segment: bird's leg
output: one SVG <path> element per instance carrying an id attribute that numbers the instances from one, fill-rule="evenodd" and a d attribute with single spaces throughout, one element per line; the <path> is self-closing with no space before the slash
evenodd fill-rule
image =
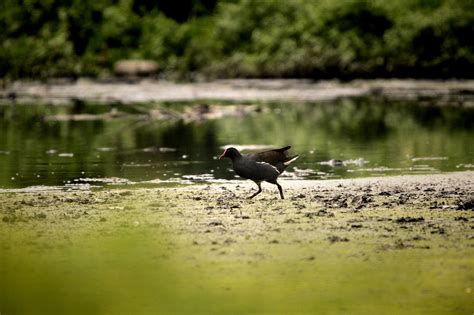
<path id="1" fill-rule="evenodd" d="M 251 199 L 260 193 L 261 193 L 262 189 L 261 188 L 261 184 L 260 182 L 256 182 L 256 183 L 258 186 L 258 191 L 249 197 L 247 198 L 250 199 Z"/>
<path id="2" fill-rule="evenodd" d="M 283 191 L 281 186 L 275 181 L 275 183 L 277 186 L 280 193 L 281 199 L 284 199 Z"/>
<path id="3" fill-rule="evenodd" d="M 275 179 L 271 181 L 267 181 L 270 183 L 275 184 L 278 188 L 281 198 L 282 199 L 284 199 L 283 191 L 281 186 L 278 183 L 276 179 Z"/>

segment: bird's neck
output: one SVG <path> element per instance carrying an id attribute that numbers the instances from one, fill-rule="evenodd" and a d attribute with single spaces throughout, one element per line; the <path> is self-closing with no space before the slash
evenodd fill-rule
<path id="1" fill-rule="evenodd" d="M 230 158 L 232 161 L 233 162 L 239 161 L 242 157 L 243 156 L 239 153 L 238 153 L 235 155 L 230 157 Z"/>

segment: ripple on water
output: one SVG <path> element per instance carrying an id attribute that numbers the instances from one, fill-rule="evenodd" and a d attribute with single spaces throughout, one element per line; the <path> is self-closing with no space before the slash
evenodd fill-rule
<path id="1" fill-rule="evenodd" d="M 410 159 L 415 162 L 418 161 L 431 161 L 442 160 L 446 160 L 449 158 L 447 157 L 439 157 L 433 156 L 435 157 L 414 157 Z"/>
<path id="2" fill-rule="evenodd" d="M 154 153 L 158 152 L 165 153 L 170 152 L 174 152 L 178 149 L 170 147 L 159 147 L 151 146 L 153 147 L 149 147 L 141 149 L 144 152 Z"/>
<path id="3" fill-rule="evenodd" d="M 315 170 L 307 168 L 308 169 L 302 169 L 295 167 L 294 166 L 293 171 L 291 171 L 287 170 L 279 176 L 290 179 L 302 179 L 315 174 L 317 173 Z"/>
<path id="4" fill-rule="evenodd" d="M 101 183 L 109 185 L 117 185 L 130 184 L 134 184 L 135 182 L 129 180 L 124 178 L 113 177 L 97 178 L 89 178 L 85 177 L 87 178 L 80 178 L 74 179 L 74 182 L 91 183 Z"/>
<path id="5" fill-rule="evenodd" d="M 345 160 L 333 159 L 326 161 L 322 161 L 317 164 L 323 165 L 327 165 L 332 167 L 347 166 L 349 165 L 362 166 L 369 163 L 370 162 L 364 159 L 365 158 L 359 157 L 361 158 Z"/>
<path id="6" fill-rule="evenodd" d="M 130 163 L 125 163 L 121 165 L 124 167 L 136 168 L 145 167 L 152 167 L 153 165 L 149 163 L 142 164 L 138 163 L 133 163 L 134 162 Z"/>
<path id="7" fill-rule="evenodd" d="M 74 157 L 74 153 L 60 153 L 56 156 L 61 157 Z"/>
<path id="8" fill-rule="evenodd" d="M 95 150 L 102 152 L 106 152 L 115 151 L 115 148 L 111 147 L 99 147 Z"/>
<path id="9" fill-rule="evenodd" d="M 393 168 L 382 166 L 379 167 L 369 168 L 351 169 L 347 171 L 350 172 L 373 172 L 377 173 L 392 172 L 400 172 L 405 171 L 410 169 L 404 168 Z"/>
<path id="10" fill-rule="evenodd" d="M 208 173 L 204 174 L 188 175 L 183 175 L 182 178 L 194 181 L 206 181 L 213 180 L 215 179 L 213 174 L 209 174 Z"/>
<path id="11" fill-rule="evenodd" d="M 455 166 L 457 167 L 455 168 L 474 168 L 474 164 L 459 164 Z"/>
<path id="12" fill-rule="evenodd" d="M 408 170 L 413 171 L 437 171 L 437 169 L 428 165 L 422 164 L 424 165 L 415 165 L 412 167 L 408 168 Z"/>
<path id="13" fill-rule="evenodd" d="M 394 168 L 382 166 L 381 167 L 367 168 L 352 169 L 348 169 L 347 172 L 351 173 L 358 172 L 371 173 L 371 176 L 382 175 L 386 173 L 394 174 L 394 172 L 402 174 L 425 173 L 437 173 L 440 171 L 435 168 L 428 165 L 416 165 L 412 167 L 402 168 Z"/>
<path id="14" fill-rule="evenodd" d="M 94 187 L 98 187 L 100 186 L 95 186 L 88 184 L 83 183 L 81 184 L 66 184 L 62 186 L 54 185 L 55 186 L 42 185 L 38 185 L 30 186 L 22 188 L 16 188 L 0 189 L 0 192 L 5 193 L 5 192 L 22 193 L 42 192 L 55 191 L 73 191 L 78 190 L 85 191 L 89 190 Z"/>

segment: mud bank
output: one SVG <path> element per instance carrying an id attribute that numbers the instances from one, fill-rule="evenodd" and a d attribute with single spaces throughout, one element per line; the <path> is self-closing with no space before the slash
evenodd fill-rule
<path id="1" fill-rule="evenodd" d="M 2 313 L 55 312 L 107 314 L 181 313 L 288 314 L 367 314 L 371 313 L 390 314 L 448 314 L 472 312 L 474 281 L 474 172 L 463 172 L 438 175 L 319 181 L 281 181 L 287 198 L 281 201 L 274 186 L 264 185 L 264 192 L 252 200 L 245 199 L 254 188 L 250 183 L 237 181 L 223 184 L 199 185 L 170 188 L 107 189 L 87 191 L 37 191 L 26 193 L 7 191 L 1 193 L 0 221 Z"/>
<path id="2" fill-rule="evenodd" d="M 52 81 L 48 83 L 32 82 L 15 82 L 0 89 L 0 103 L 7 104 L 11 103 L 28 104 L 34 103 L 49 104 L 65 104 L 80 101 L 108 104 L 128 104 L 154 102 L 194 101 L 215 100 L 238 102 L 271 101 L 302 101 L 309 102 L 332 101 L 339 98 L 369 96 L 374 95 L 393 100 L 426 100 L 439 105 L 453 104 L 451 98 L 456 97 L 456 105 L 469 106 L 474 106 L 472 99 L 474 92 L 474 80 L 457 80 L 441 81 L 419 80 L 355 80 L 350 82 L 297 80 L 220 80 L 209 82 L 187 83 L 177 83 L 166 81 L 145 80 L 130 82 L 123 82 L 119 81 L 105 82 L 83 79 L 75 81 Z"/>

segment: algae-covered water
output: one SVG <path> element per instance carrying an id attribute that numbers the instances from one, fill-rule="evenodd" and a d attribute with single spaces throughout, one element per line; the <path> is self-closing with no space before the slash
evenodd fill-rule
<path id="1" fill-rule="evenodd" d="M 251 104 L 256 110 L 215 119 L 153 119 L 148 113 L 156 109 L 165 109 L 179 113 L 198 104 L 144 104 L 137 106 L 80 104 L 81 106 L 16 105 L 0 106 L 0 188 L 24 187 L 36 185 L 72 185 L 86 182 L 92 185 L 134 183 L 151 185 L 173 182 L 232 179 L 234 175 L 228 168 L 228 163 L 216 159 L 226 145 L 234 144 L 248 150 L 292 145 L 292 153 L 302 156 L 285 175 L 290 178 L 311 179 L 344 178 L 457 171 L 472 169 L 474 152 L 473 139 L 474 109 L 456 106 L 435 106 L 426 101 L 422 104 L 418 101 L 390 102 L 375 98 L 365 98 L 322 103 L 291 103 Z M 120 113 L 125 115 L 108 116 L 104 120 L 100 114 Z"/>

